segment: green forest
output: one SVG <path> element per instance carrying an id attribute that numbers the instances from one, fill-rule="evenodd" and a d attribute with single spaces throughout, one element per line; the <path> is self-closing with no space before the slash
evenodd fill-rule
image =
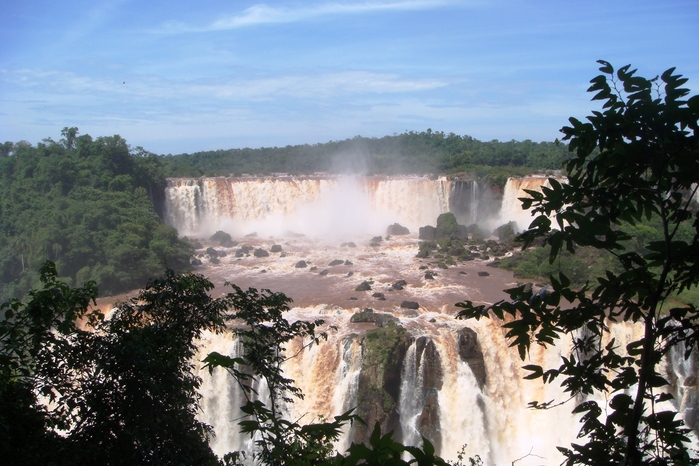
<path id="1" fill-rule="evenodd" d="M 315 172 L 350 172 L 370 175 L 379 174 L 425 174 L 434 173 L 451 174 L 463 172 L 476 173 L 490 173 L 489 168 L 506 168 L 514 175 L 522 175 L 540 170 L 559 170 L 570 156 L 566 145 L 555 142 L 533 142 L 529 140 L 502 142 L 496 140 L 483 142 L 471 137 L 429 130 L 421 132 L 407 132 L 402 134 L 377 138 L 356 137 L 340 141 L 332 141 L 320 144 L 252 149 L 248 148 L 199 152 L 189 154 L 169 155 L 162 157 L 164 173 L 169 177 L 187 177 L 274 173 L 307 174 Z"/>
<path id="2" fill-rule="evenodd" d="M 167 268 L 178 269 L 188 266 L 192 250 L 188 243 L 178 239 L 176 230 L 163 223 L 156 208 L 162 199 L 165 183 L 159 158 L 140 149 L 131 150 L 124 139 L 118 136 L 93 138 L 88 135 L 78 136 L 77 128 L 65 128 L 60 142 L 46 139 L 34 146 L 24 142 L 4 144 L 0 160 L 0 299 L 22 296 L 39 283 L 39 269 L 45 260 L 54 261 L 60 277 L 69 284 L 79 286 L 91 280 L 96 282 L 103 296 L 142 287 L 148 280 L 161 275 Z"/>

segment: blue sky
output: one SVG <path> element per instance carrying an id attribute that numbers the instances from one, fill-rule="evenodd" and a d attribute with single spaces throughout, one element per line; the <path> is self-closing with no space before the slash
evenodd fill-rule
<path id="1" fill-rule="evenodd" d="M 598 73 L 596 59 L 605 59 L 618 67 L 631 63 L 642 76 L 652 77 L 673 66 L 690 80 L 688 86 L 696 93 L 699 81 L 699 0 L 554 1 L 480 0 L 452 1 L 424 0 L 250 1 L 147 1 L 111 0 L 69 1 L 0 0 L 0 141 L 59 139 L 62 127 L 77 126 L 82 134 L 97 136 L 119 134 L 132 145 L 160 153 L 327 142 L 357 136 L 373 137 L 430 129 L 488 140 L 554 140 L 569 116 L 584 117 L 597 106 L 586 92 L 589 80 Z"/>

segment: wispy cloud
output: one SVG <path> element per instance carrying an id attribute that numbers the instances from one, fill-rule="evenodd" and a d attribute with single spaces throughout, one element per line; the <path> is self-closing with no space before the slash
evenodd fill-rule
<path id="1" fill-rule="evenodd" d="M 132 77 L 123 83 L 117 80 L 52 70 L 30 69 L 0 70 L 0 82 L 46 95 L 89 95 L 107 97 L 127 96 L 145 100 L 163 99 L 176 101 L 188 98 L 223 99 L 231 101 L 266 100 L 282 97 L 289 98 L 329 98 L 346 95 L 411 93 L 436 89 L 450 85 L 447 81 L 437 78 L 410 78 L 391 73 L 378 73 L 363 71 L 354 71 L 255 78 L 226 78 L 186 81 L 168 80 L 153 76 Z"/>
<path id="2" fill-rule="evenodd" d="M 432 9 L 454 3 L 453 0 L 401 0 L 390 2 L 334 3 L 324 3 L 300 8 L 274 7 L 263 4 L 255 5 L 244 10 L 238 14 L 224 16 L 207 25 L 199 27 L 176 21 L 165 22 L 156 32 L 166 33 L 208 32 L 215 31 L 230 30 L 259 25 L 270 24 L 291 23 L 311 20 L 319 17 L 345 15 L 354 15 L 387 11 L 403 11 Z"/>

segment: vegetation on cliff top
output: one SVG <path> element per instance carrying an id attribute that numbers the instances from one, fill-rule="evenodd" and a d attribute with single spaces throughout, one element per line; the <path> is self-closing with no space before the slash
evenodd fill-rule
<path id="1" fill-rule="evenodd" d="M 167 267 L 178 269 L 188 265 L 192 247 L 178 239 L 176 231 L 162 222 L 154 206 L 162 204 L 165 183 L 159 158 L 138 148 L 132 150 L 120 136 L 93 138 L 87 135 L 78 136 L 77 128 L 64 128 L 60 142 L 47 139 L 33 147 L 27 143 L 5 143 L 0 158 L 0 299 L 22 296 L 40 283 L 37 271 L 46 259 L 55 261 L 59 276 L 70 284 L 80 285 L 94 279 L 103 295 L 134 289 L 162 274 Z"/>
<path id="2" fill-rule="evenodd" d="M 508 176 L 521 176 L 540 170 L 558 170 L 569 155 L 566 145 L 549 142 L 536 143 L 529 140 L 501 142 L 496 140 L 483 142 L 471 137 L 429 130 L 422 132 L 411 132 L 380 138 L 357 137 L 341 141 L 333 141 L 321 144 L 252 149 L 248 148 L 223 150 L 164 156 L 162 159 L 166 177 L 188 177 L 278 173 L 307 174 L 318 172 L 356 173 L 367 174 L 467 173 L 502 187 Z"/>

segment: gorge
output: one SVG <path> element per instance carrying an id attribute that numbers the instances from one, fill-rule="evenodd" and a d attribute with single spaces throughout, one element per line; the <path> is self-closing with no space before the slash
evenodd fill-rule
<path id="1" fill-rule="evenodd" d="M 516 198 L 525 196 L 524 189 L 540 190 L 547 178 L 510 179 L 502 191 L 471 181 L 406 177 L 397 178 L 287 177 L 265 178 L 225 178 L 169 179 L 166 191 L 166 220 L 182 234 L 206 243 L 197 252 L 202 272 L 217 285 L 216 292 L 224 292 L 223 282 L 283 292 L 295 300 L 288 319 L 325 319 L 329 340 L 308 348 L 288 348 L 299 355 L 289 360 L 285 370 L 306 395 L 287 407 L 289 418 L 310 422 L 342 413 L 352 407 L 367 421 L 369 434 L 376 420 L 405 444 L 417 445 L 422 435 L 432 441 L 443 458 L 454 460 L 462 446 L 467 457 L 478 455 L 488 464 L 507 464 L 524 457 L 518 464 L 560 464 L 562 457 L 555 447 L 574 441 L 580 425 L 570 412 L 572 404 L 546 411 L 526 409 L 528 401 L 566 400 L 562 388 L 524 379 L 523 364 L 554 366 L 569 353 L 570 342 L 563 341 L 553 348 L 534 347 L 529 361 L 521 361 L 515 349 L 509 347 L 499 320 L 456 321 L 454 304 L 465 299 L 488 304 L 507 298 L 503 290 L 517 283 L 510 272 L 488 267 L 485 259 L 470 260 L 442 270 L 430 258 L 416 258 L 419 226 L 433 225 L 439 213 L 453 212 L 461 225 L 479 224 L 487 232 L 511 220 L 524 230 L 529 213 L 522 211 Z M 252 448 L 251 440 L 238 432 L 242 398 L 232 378 L 221 371 L 210 376 L 202 372 L 202 419 L 214 427 L 216 435 L 211 444 L 217 454 Z M 677 403 L 689 425 L 695 427 L 697 398 L 694 362 L 672 353 L 665 366 Z M 210 351 L 233 355 L 240 349 L 230 334 L 207 334 L 201 344 L 201 359 Z M 610 326 L 610 337 L 623 344 L 638 338 L 638 328 L 620 324 Z M 352 441 L 366 440 L 367 428 L 355 425 L 337 446 L 340 451 Z M 230 233 L 239 245 L 226 247 L 206 241 L 218 229 Z M 386 228 L 395 222 L 407 227 L 411 234 L 385 236 Z M 218 250 L 215 262 L 205 251 L 207 245 Z M 366 281 L 371 289 L 360 291 L 356 287 Z M 402 306 L 406 302 L 418 303 L 417 310 Z M 252 250 L 270 251 L 266 257 Z"/>

